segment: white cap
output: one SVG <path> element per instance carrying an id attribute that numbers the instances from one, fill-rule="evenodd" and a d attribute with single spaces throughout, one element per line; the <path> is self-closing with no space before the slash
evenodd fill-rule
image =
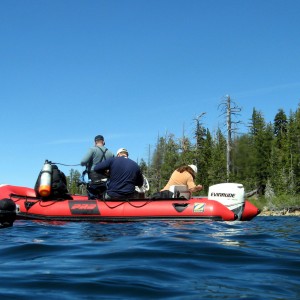
<path id="1" fill-rule="evenodd" d="M 197 172 L 197 166 L 195 165 L 189 165 L 190 169 L 191 167 L 196 174 Z"/>
<path id="2" fill-rule="evenodd" d="M 124 152 L 128 155 L 127 156 L 129 155 L 127 149 L 123 148 L 122 148 L 118 149 L 118 150 L 116 154 L 117 155 L 122 152 Z"/>

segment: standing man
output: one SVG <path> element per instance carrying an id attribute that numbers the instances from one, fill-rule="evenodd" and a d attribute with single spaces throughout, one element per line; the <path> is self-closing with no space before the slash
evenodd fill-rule
<path id="1" fill-rule="evenodd" d="M 104 172 L 105 170 L 109 170 L 109 179 L 107 185 L 107 189 L 105 195 L 105 199 L 125 199 L 134 198 L 135 194 L 135 185 L 140 187 L 143 185 L 144 179 L 142 174 L 140 168 L 137 163 L 132 160 L 128 158 L 128 151 L 124 148 L 120 148 L 117 152 L 117 157 L 113 157 L 99 163 L 94 167 L 94 172 Z"/>
<path id="2" fill-rule="evenodd" d="M 101 197 L 104 192 L 105 192 L 106 188 L 107 174 L 103 173 L 96 173 L 94 170 L 95 165 L 109 158 L 114 157 L 113 153 L 106 148 L 104 138 L 102 135 L 97 135 L 94 139 L 95 145 L 89 149 L 85 156 L 81 159 L 81 165 L 87 167 L 88 177 L 91 181 L 88 188 L 91 193 L 96 196 Z"/>

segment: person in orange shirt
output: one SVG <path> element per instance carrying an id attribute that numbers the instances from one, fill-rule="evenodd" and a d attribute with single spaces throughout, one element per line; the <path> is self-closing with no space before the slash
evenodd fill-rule
<path id="1" fill-rule="evenodd" d="M 203 185 L 196 185 L 195 182 L 195 178 L 197 171 L 197 166 L 193 165 L 185 165 L 187 166 L 182 166 L 176 169 L 172 174 L 168 182 L 164 188 L 161 191 L 169 190 L 170 186 L 175 185 L 186 185 L 191 193 L 195 192 L 200 191 L 203 189 Z"/>

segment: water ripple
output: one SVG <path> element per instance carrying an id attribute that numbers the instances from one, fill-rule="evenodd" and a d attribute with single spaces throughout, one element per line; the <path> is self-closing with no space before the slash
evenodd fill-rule
<path id="1" fill-rule="evenodd" d="M 300 299 L 300 290 L 299 286 L 300 254 L 299 218 L 291 217 L 258 217 L 250 222 L 175 222 L 105 223 L 76 223 L 16 221 L 14 227 L 1 230 L 0 241 L 1 272 L 0 277 L 0 295 L 5 299 L 78 299 L 237 299 Z"/>

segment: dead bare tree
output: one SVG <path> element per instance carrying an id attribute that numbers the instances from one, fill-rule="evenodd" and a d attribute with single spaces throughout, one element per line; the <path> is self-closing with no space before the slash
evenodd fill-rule
<path id="1" fill-rule="evenodd" d="M 229 181 L 231 170 L 232 163 L 231 159 L 232 141 L 232 133 L 236 131 L 237 129 L 237 124 L 241 123 L 241 121 L 232 121 L 232 116 L 236 116 L 241 114 L 238 113 L 241 112 L 241 108 L 236 105 L 232 100 L 229 95 L 226 95 L 224 100 L 222 102 L 217 108 L 221 108 L 222 112 L 221 116 L 226 115 L 227 140 L 226 163 L 227 161 L 227 182 Z"/>

